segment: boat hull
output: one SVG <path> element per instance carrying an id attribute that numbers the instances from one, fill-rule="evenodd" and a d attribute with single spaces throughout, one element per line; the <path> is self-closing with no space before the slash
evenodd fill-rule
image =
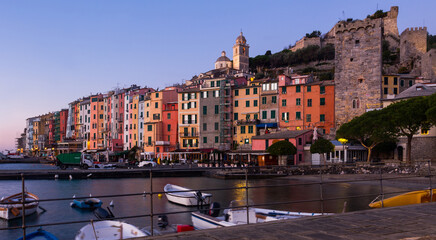
<path id="1" fill-rule="evenodd" d="M 196 206 L 201 204 L 206 205 L 210 205 L 211 201 L 212 194 L 206 193 L 201 193 L 203 200 L 200 204 L 197 197 L 197 192 L 193 191 L 190 189 L 185 188 L 178 186 L 170 184 L 167 184 L 164 188 L 165 194 L 168 200 L 169 201 L 180 205 L 189 206 Z M 179 192 L 181 191 L 186 191 L 184 192 Z"/>
<path id="2" fill-rule="evenodd" d="M 8 220 L 22 217 L 23 211 L 23 206 L 21 203 L 22 195 L 23 194 L 19 193 L 6 198 L 0 201 L 0 218 L 2 218 Z M 32 214 L 36 212 L 39 204 L 38 200 L 40 199 L 35 195 L 30 193 L 25 194 L 26 198 L 26 202 L 28 202 L 24 204 L 25 217 Z"/>
<path id="3" fill-rule="evenodd" d="M 136 227 L 132 225 L 123 222 L 106 220 L 107 221 L 94 222 L 87 225 L 81 228 L 78 234 L 76 235 L 75 240 L 93 240 L 97 239 L 102 240 L 113 240 L 143 237 L 148 236 Z"/>
<path id="4" fill-rule="evenodd" d="M 372 208 L 391 207 L 397 206 L 401 206 L 415 204 L 426 203 L 430 202 L 431 195 L 430 190 L 422 190 L 418 191 L 414 191 L 388 198 L 383 200 L 383 204 L 381 200 L 372 202 L 368 205 Z M 435 202 L 436 200 L 436 189 L 433 189 L 433 197 L 432 201 Z"/>
<path id="5" fill-rule="evenodd" d="M 196 229 L 200 230 L 205 229 L 217 228 L 237 225 L 232 223 L 224 221 L 223 219 L 212 217 L 202 213 L 197 212 L 193 212 L 192 214 L 191 212 L 191 219 L 195 228 Z"/>
<path id="6" fill-rule="evenodd" d="M 52 234 L 44 230 L 40 229 L 39 229 L 36 231 L 26 235 L 25 238 L 27 240 L 57 240 L 59 239 Z M 23 240 L 23 237 L 21 237 L 16 240 Z"/>
<path id="7" fill-rule="evenodd" d="M 196 206 L 199 204 L 197 199 L 193 196 L 189 197 L 181 196 L 177 196 L 170 193 L 167 193 L 165 194 L 168 200 L 169 201 L 180 205 L 189 206 Z M 212 197 L 208 196 L 203 198 L 205 199 L 204 200 L 203 205 L 209 205 Z"/>
<path id="8" fill-rule="evenodd" d="M 94 209 L 102 206 L 102 201 L 98 199 L 94 198 L 90 198 L 92 199 L 77 200 L 73 200 L 72 204 L 71 202 L 71 207 L 75 207 L 83 209 Z"/>

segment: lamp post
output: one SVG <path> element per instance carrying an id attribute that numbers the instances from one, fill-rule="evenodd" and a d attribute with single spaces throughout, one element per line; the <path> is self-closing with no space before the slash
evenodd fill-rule
<path id="1" fill-rule="evenodd" d="M 343 163 L 345 163 L 345 145 L 348 141 L 348 139 L 343 138 L 339 138 L 338 141 L 341 142 L 342 146 L 343 144 Z"/>

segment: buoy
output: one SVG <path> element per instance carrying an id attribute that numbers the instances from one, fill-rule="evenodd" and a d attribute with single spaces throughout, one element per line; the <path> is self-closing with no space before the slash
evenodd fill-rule
<path id="1" fill-rule="evenodd" d="M 146 196 L 146 192 L 144 190 L 143 195 L 144 199 Z"/>
<path id="2" fill-rule="evenodd" d="M 92 173 L 91 173 L 87 175 L 87 179 L 88 178 L 92 176 Z"/>
<path id="3" fill-rule="evenodd" d="M 73 199 L 77 196 L 74 194 L 73 197 Z"/>
<path id="4" fill-rule="evenodd" d="M 158 194 L 158 198 L 161 199 L 162 198 L 162 194 Z"/>
<path id="5" fill-rule="evenodd" d="M 57 174 L 53 176 L 55 177 L 53 178 L 58 179 L 59 177 L 59 175 Z"/>
<path id="6" fill-rule="evenodd" d="M 92 197 L 92 194 L 90 192 L 89 197 Z"/>
<path id="7" fill-rule="evenodd" d="M 69 179 L 72 180 L 73 179 L 72 175 L 69 175 Z"/>
<path id="8" fill-rule="evenodd" d="M 109 206 L 114 207 L 114 203 L 112 199 L 109 205 Z"/>

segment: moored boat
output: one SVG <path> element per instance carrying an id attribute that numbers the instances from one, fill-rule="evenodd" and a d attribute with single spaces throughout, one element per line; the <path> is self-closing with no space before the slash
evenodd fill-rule
<path id="1" fill-rule="evenodd" d="M 49 232 L 46 231 L 41 228 L 40 227 L 37 231 L 27 234 L 25 237 L 26 240 L 58 240 L 58 238 Z M 21 237 L 16 240 L 22 240 L 25 238 Z"/>
<path id="2" fill-rule="evenodd" d="M 7 219 L 7 220 L 22 217 L 23 207 L 22 201 L 23 197 L 23 193 L 18 193 L 5 198 L 0 199 L 0 218 Z M 24 208 L 25 216 L 35 213 L 39 204 L 39 198 L 35 195 L 26 191 L 24 194 L 24 201 L 25 199 Z"/>
<path id="3" fill-rule="evenodd" d="M 188 206 L 209 205 L 211 200 L 212 194 L 208 193 L 202 193 L 199 191 L 193 191 L 190 189 L 175 185 L 171 184 L 167 184 L 164 188 L 165 194 L 168 200 L 169 201 L 178 204 L 186 206 Z M 182 191 L 184 192 L 179 192 Z"/>
<path id="4" fill-rule="evenodd" d="M 78 234 L 75 236 L 75 240 L 93 240 L 97 239 L 102 240 L 114 240 L 134 238 L 148 236 L 136 227 L 130 224 L 118 221 L 105 220 L 105 221 L 92 222 L 88 224 L 80 229 Z"/>
<path id="5" fill-rule="evenodd" d="M 426 203 L 430 202 L 431 197 L 432 198 L 432 202 L 436 202 L 436 189 L 433 189 L 431 194 L 430 190 L 422 190 L 409 192 L 388 198 L 382 200 L 380 195 L 368 205 L 372 208 L 390 207 L 408 205 L 415 204 Z M 433 195 L 432 197 L 430 196 Z"/>
<path id="6" fill-rule="evenodd" d="M 222 215 L 220 215 L 220 206 L 216 203 L 212 203 L 210 209 L 207 211 L 191 212 L 191 218 L 195 229 L 205 229 L 223 227 L 238 225 L 247 223 L 247 209 L 244 202 L 240 201 L 232 201 L 229 208 L 224 210 Z M 285 219 L 292 219 L 310 216 L 318 216 L 323 214 L 317 213 L 293 212 L 276 210 L 248 207 L 248 215 L 249 223 L 267 222 Z"/>
<path id="7" fill-rule="evenodd" d="M 70 204 L 71 207 L 75 207 L 83 209 L 93 209 L 101 207 L 102 203 L 102 202 L 100 199 L 96 198 L 85 198 L 87 199 L 83 199 L 79 200 L 75 199 Z"/>

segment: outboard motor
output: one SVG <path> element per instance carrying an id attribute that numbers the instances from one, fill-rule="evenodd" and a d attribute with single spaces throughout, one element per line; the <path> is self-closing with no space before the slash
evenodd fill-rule
<path id="1" fill-rule="evenodd" d="M 112 211 L 108 208 L 107 207 L 108 211 L 100 207 L 98 208 L 96 208 L 93 212 L 97 219 L 100 220 L 109 220 L 114 218 L 114 213 L 113 215 Z"/>
<path id="2" fill-rule="evenodd" d="M 220 204 L 217 202 L 212 202 L 210 205 L 209 211 L 208 214 L 213 217 L 218 217 L 220 213 Z"/>
<path id="3" fill-rule="evenodd" d="M 158 217 L 158 221 L 157 225 L 162 229 L 164 229 L 169 225 L 168 218 L 166 215 L 159 215 Z"/>

